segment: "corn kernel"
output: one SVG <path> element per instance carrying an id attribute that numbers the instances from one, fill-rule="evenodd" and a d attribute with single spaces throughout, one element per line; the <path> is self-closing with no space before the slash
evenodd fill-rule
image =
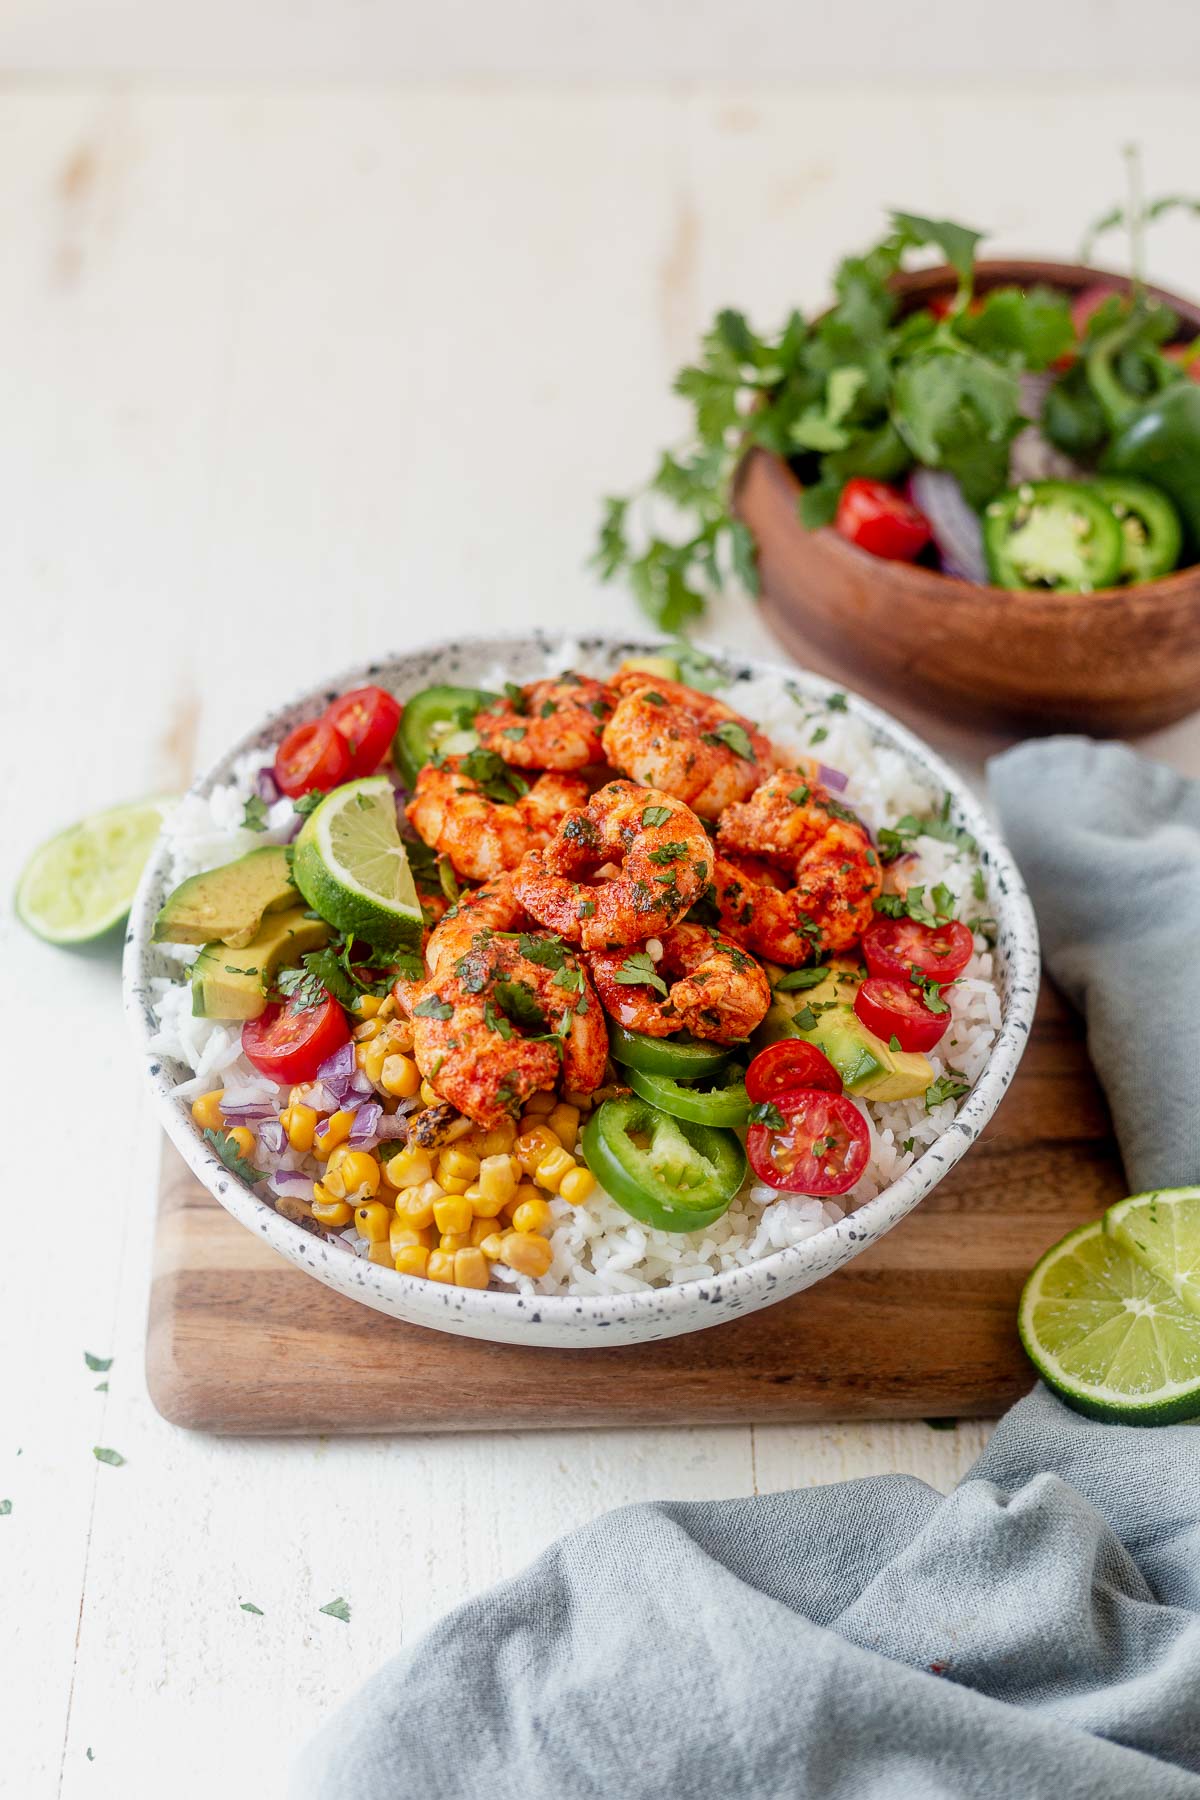
<path id="1" fill-rule="evenodd" d="M 500 1125 L 476 1134 L 478 1141 L 472 1146 L 481 1159 L 492 1156 L 509 1154 L 512 1150 L 516 1139 L 517 1129 L 514 1121 L 505 1119 Z"/>
<path id="2" fill-rule="evenodd" d="M 545 1274 L 553 1259 L 553 1250 L 546 1238 L 535 1234 L 520 1232 L 515 1232 L 506 1237 L 501 1247 L 499 1259 L 519 1273 L 536 1278 Z"/>
<path id="3" fill-rule="evenodd" d="M 563 1153 L 559 1139 L 542 1123 L 520 1134 L 516 1141 L 515 1150 L 522 1170 L 528 1175 L 533 1175 L 544 1158 L 553 1152 Z"/>
<path id="4" fill-rule="evenodd" d="M 314 1185 L 313 1216 L 322 1225 L 333 1228 L 343 1228 L 349 1224 L 353 1217 L 353 1208 L 344 1200 L 329 1194 L 321 1182 Z"/>
<path id="5" fill-rule="evenodd" d="M 438 1171 L 439 1179 L 449 1178 L 454 1179 L 466 1178 L 468 1182 L 473 1182 L 480 1173 L 480 1162 L 477 1156 L 457 1145 L 451 1148 L 443 1150 L 439 1156 Z"/>
<path id="6" fill-rule="evenodd" d="M 537 1166 L 534 1178 L 538 1186 L 551 1192 L 557 1192 L 563 1179 L 577 1166 L 576 1159 L 566 1150 L 560 1148 L 541 1159 Z"/>
<path id="7" fill-rule="evenodd" d="M 416 1246 L 427 1250 L 436 1246 L 436 1239 L 433 1233 L 429 1231 L 412 1229 L 405 1226 L 401 1220 L 393 1218 L 389 1227 L 388 1240 L 393 1257 L 399 1254 L 402 1249 Z"/>
<path id="8" fill-rule="evenodd" d="M 359 1205 L 355 1209 L 355 1224 L 360 1236 L 372 1244 L 381 1243 L 388 1239 L 391 1222 L 395 1216 L 385 1205 L 378 1201 L 370 1201 Z"/>
<path id="9" fill-rule="evenodd" d="M 328 1190 L 336 1196 L 356 1201 L 376 1195 L 380 1182 L 380 1168 L 377 1158 L 369 1152 L 338 1146 L 330 1156 L 324 1182 Z"/>
<path id="10" fill-rule="evenodd" d="M 552 1224 L 553 1216 L 548 1203 L 540 1197 L 521 1202 L 512 1214 L 512 1222 L 518 1232 L 543 1232 Z"/>
<path id="11" fill-rule="evenodd" d="M 515 1211 L 523 1203 L 541 1198 L 538 1190 L 530 1180 L 523 1180 L 511 1198 L 507 1201 L 502 1209 L 502 1213 L 505 1219 L 510 1222 Z"/>
<path id="12" fill-rule="evenodd" d="M 423 1229 L 434 1224 L 434 1206 L 443 1197 L 442 1188 L 432 1180 L 414 1187 L 404 1189 L 397 1197 L 395 1205 L 397 1217 L 412 1229 Z"/>
<path id="13" fill-rule="evenodd" d="M 427 1108 L 441 1104 L 441 1098 L 428 1080 L 422 1080 L 420 1094 L 423 1103 Z"/>
<path id="14" fill-rule="evenodd" d="M 447 1194 L 433 1204 L 433 1218 L 440 1232 L 464 1232 L 469 1231 L 473 1216 L 473 1209 L 465 1194 L 460 1196 Z"/>
<path id="15" fill-rule="evenodd" d="M 471 1235 L 469 1231 L 441 1233 L 437 1247 L 443 1252 L 454 1253 L 462 1249 L 471 1247 Z"/>
<path id="16" fill-rule="evenodd" d="M 470 1247 L 478 1248 L 489 1238 L 496 1234 L 496 1226 L 494 1218 L 485 1216 L 476 1216 L 472 1223 L 469 1238 Z"/>
<path id="17" fill-rule="evenodd" d="M 346 1141 L 354 1122 L 354 1112 L 339 1109 L 327 1118 L 314 1134 L 313 1153 L 319 1160 L 327 1160 L 334 1148 Z"/>
<path id="18" fill-rule="evenodd" d="M 367 1260 L 374 1264 L 389 1267 L 394 1267 L 394 1261 L 388 1240 L 386 1238 L 380 1241 L 370 1243 L 367 1252 Z"/>
<path id="19" fill-rule="evenodd" d="M 379 1083 L 384 1065 L 389 1055 L 389 1050 L 385 1037 L 379 1036 L 373 1040 L 356 1045 L 354 1054 L 356 1067 L 363 1072 L 374 1085 Z"/>
<path id="20" fill-rule="evenodd" d="M 418 1093 L 420 1085 L 420 1074 L 415 1061 L 409 1056 L 399 1052 L 395 1052 L 386 1056 L 382 1064 L 379 1076 L 375 1078 L 379 1081 L 387 1093 L 399 1098 L 411 1098 Z"/>
<path id="21" fill-rule="evenodd" d="M 565 1148 L 572 1150 L 578 1138 L 580 1112 L 575 1106 L 560 1102 L 547 1117 L 547 1122 Z"/>
<path id="22" fill-rule="evenodd" d="M 241 1126 L 231 1129 L 227 1134 L 227 1139 L 236 1146 L 240 1155 L 247 1158 L 251 1157 L 255 1151 L 255 1140 L 251 1131 L 247 1127 Z"/>
<path id="23" fill-rule="evenodd" d="M 397 1189 L 413 1188 L 432 1180 L 433 1174 L 432 1160 L 428 1152 L 415 1148 L 405 1148 L 400 1150 L 386 1163 L 385 1172 L 388 1182 Z"/>
<path id="24" fill-rule="evenodd" d="M 402 1248 L 394 1258 L 394 1266 L 397 1272 L 424 1279 L 428 1273 L 428 1265 L 431 1253 L 423 1247 L 414 1245 Z"/>
<path id="25" fill-rule="evenodd" d="M 303 1199 L 296 1195 L 283 1195 L 276 1198 L 275 1207 L 277 1212 L 294 1223 L 300 1224 L 311 1223 L 313 1219 L 313 1203 Z"/>
<path id="26" fill-rule="evenodd" d="M 479 1247 L 487 1258 L 493 1261 L 501 1259 L 504 1244 L 511 1233 L 494 1231 L 487 1237 L 481 1240 Z"/>
<path id="27" fill-rule="evenodd" d="M 483 1289 L 489 1285 L 490 1273 L 485 1257 L 478 1248 L 468 1247 L 457 1250 L 454 1257 L 454 1277 L 456 1285 L 468 1288 Z"/>
<path id="28" fill-rule="evenodd" d="M 588 1199 L 596 1185 L 595 1177 L 588 1169 L 579 1166 L 567 1172 L 561 1179 L 558 1190 L 560 1196 L 574 1206 L 579 1205 Z"/>
<path id="29" fill-rule="evenodd" d="M 556 1096 L 552 1090 L 539 1090 L 529 1096 L 525 1103 L 524 1111 L 537 1115 L 548 1115 L 556 1103 Z"/>
<path id="30" fill-rule="evenodd" d="M 470 1202 L 475 1218 L 490 1220 L 498 1216 L 506 1202 L 498 1196 L 487 1196 L 476 1183 L 467 1188 L 463 1197 Z"/>
<path id="31" fill-rule="evenodd" d="M 383 997 L 366 994 L 361 994 L 355 1002 L 354 1011 L 365 1020 L 373 1020 L 379 1015 L 383 1006 Z"/>
<path id="32" fill-rule="evenodd" d="M 199 1096 L 193 1102 L 191 1108 L 193 1119 L 202 1130 L 209 1129 L 216 1131 L 222 1129 L 223 1121 L 220 1106 L 224 1089 L 217 1089 Z"/>
<path id="33" fill-rule="evenodd" d="M 378 1036 L 384 1029 L 384 1022 L 373 1015 L 366 1016 L 363 1023 L 355 1027 L 352 1034 L 355 1043 L 363 1043 L 368 1042 Z"/>
<path id="34" fill-rule="evenodd" d="M 518 1184 L 520 1171 L 516 1158 L 509 1154 L 498 1154 L 485 1157 L 479 1167 L 477 1185 L 480 1192 L 486 1199 L 496 1199 L 500 1205 L 514 1193 Z"/>
<path id="35" fill-rule="evenodd" d="M 279 1119 L 284 1128 L 290 1149 L 305 1153 L 312 1150 L 318 1114 L 315 1108 L 303 1103 L 294 1101 L 280 1113 Z"/>
<path id="36" fill-rule="evenodd" d="M 429 1252 L 426 1273 L 428 1279 L 451 1285 L 454 1283 L 454 1254 L 437 1250 Z"/>

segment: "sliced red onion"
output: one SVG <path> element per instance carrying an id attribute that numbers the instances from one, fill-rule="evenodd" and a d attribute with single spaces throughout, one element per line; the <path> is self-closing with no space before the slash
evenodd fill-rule
<path id="1" fill-rule="evenodd" d="M 313 1192 L 313 1178 L 301 1171 L 280 1168 L 271 1172 L 268 1177 L 269 1187 L 278 1195 L 300 1195 L 311 1200 Z"/>
<path id="2" fill-rule="evenodd" d="M 844 791 L 849 784 L 849 776 L 841 771 L 821 763 L 818 767 L 818 779 L 823 786 L 838 792 Z"/>
<path id="3" fill-rule="evenodd" d="M 227 1125 L 231 1120 L 235 1125 L 246 1125 L 275 1117 L 277 1110 L 274 1104 L 268 1101 L 249 1102 L 222 1104 L 220 1110 Z"/>
<path id="4" fill-rule="evenodd" d="M 270 768 L 265 767 L 258 772 L 255 783 L 258 796 L 268 804 L 275 804 L 281 797 L 281 792 Z"/>
<path id="5" fill-rule="evenodd" d="M 987 583 L 987 573 L 980 519 L 965 498 L 955 477 L 944 471 L 917 467 L 909 477 L 907 485 L 908 496 L 928 520 L 944 573 L 970 582 Z"/>
<path id="6" fill-rule="evenodd" d="M 1047 394 L 1055 379 L 1053 371 L 1025 372 L 1018 378 L 1022 411 L 1032 421 L 1014 439 L 1010 448 L 1009 479 L 1011 486 L 1028 481 L 1086 479 L 1087 473 L 1084 467 L 1050 442 L 1039 426 Z"/>
<path id="7" fill-rule="evenodd" d="M 326 1059 L 318 1068 L 317 1078 L 328 1085 L 337 1078 L 350 1076 L 355 1071 L 354 1044 L 348 1041 Z"/>
<path id="8" fill-rule="evenodd" d="M 282 1154 L 286 1141 L 284 1129 L 277 1117 L 263 1123 L 258 1133 L 259 1144 L 271 1154 Z"/>
<path id="9" fill-rule="evenodd" d="M 379 1123 L 383 1116 L 383 1110 L 380 1103 L 374 1101 L 360 1105 L 355 1114 L 355 1118 L 350 1130 L 348 1141 L 355 1148 L 367 1148 L 373 1145 L 377 1137 Z"/>

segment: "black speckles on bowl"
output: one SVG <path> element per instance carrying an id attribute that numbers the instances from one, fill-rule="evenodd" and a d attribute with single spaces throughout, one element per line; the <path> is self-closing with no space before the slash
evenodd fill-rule
<path id="1" fill-rule="evenodd" d="M 791 1248 L 700 1283 L 597 1298 L 539 1296 L 532 1306 L 518 1293 L 458 1289 L 416 1280 L 358 1258 L 338 1241 L 316 1236 L 282 1216 L 226 1170 L 196 1130 L 187 1105 L 171 1091 L 189 1074 L 149 1049 L 155 1031 L 151 980 L 177 971 L 150 941 L 152 923 L 167 890 L 166 851 L 161 842 L 146 871 L 133 908 L 124 964 L 126 1008 L 166 1130 L 196 1175 L 235 1217 L 320 1281 L 386 1314 L 453 1333 L 492 1340 L 578 1348 L 655 1340 L 714 1325 L 802 1290 L 845 1264 L 915 1207 L 968 1148 L 997 1107 L 1025 1048 L 1038 990 L 1039 964 L 1036 928 L 1021 878 L 983 811 L 955 774 L 921 742 L 879 709 L 849 693 L 848 705 L 877 743 L 897 750 L 929 791 L 951 795 L 950 818 L 976 837 L 987 874 L 989 898 L 998 928 L 995 956 L 1003 1010 L 1002 1026 L 986 1066 L 952 1124 L 899 1179 L 846 1219 Z M 626 656 L 662 649 L 652 642 L 588 635 L 568 642 L 538 633 L 421 648 L 354 668 L 332 687 L 326 682 L 262 722 L 194 786 L 201 795 L 227 779 L 240 754 L 276 743 L 289 729 L 318 715 L 330 697 L 371 680 L 391 687 L 401 699 L 437 681 L 481 685 L 490 666 L 502 663 L 515 681 L 544 675 L 546 659 L 565 648 L 565 660 L 602 670 L 615 668 Z M 708 652 L 731 683 L 765 675 L 784 677 L 817 703 L 839 689 L 817 676 L 712 649 Z"/>

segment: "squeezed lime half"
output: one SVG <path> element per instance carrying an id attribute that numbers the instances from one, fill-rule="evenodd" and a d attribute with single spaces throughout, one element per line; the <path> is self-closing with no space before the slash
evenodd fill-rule
<path id="1" fill-rule="evenodd" d="M 127 917 L 141 875 L 160 830 L 165 813 L 176 803 L 173 796 L 133 802 L 94 814 L 54 836 L 33 852 L 19 878 L 15 896 L 16 914 L 29 929 L 48 942 L 62 946 L 80 946 L 100 938 Z"/>

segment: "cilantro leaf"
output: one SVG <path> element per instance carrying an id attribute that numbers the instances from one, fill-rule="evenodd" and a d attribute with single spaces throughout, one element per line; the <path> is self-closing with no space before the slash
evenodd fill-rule
<path id="1" fill-rule="evenodd" d="M 973 284 L 975 251 L 984 234 L 947 220 L 936 220 L 905 212 L 893 210 L 890 216 L 893 227 L 908 245 L 915 247 L 932 246 L 940 250 L 959 276 L 960 290 L 969 293 Z"/>
<path id="2" fill-rule="evenodd" d="M 469 751 L 458 760 L 458 772 L 473 782 L 486 797 L 499 804 L 512 804 L 529 792 L 529 783 L 494 751 L 477 748 Z"/>
<path id="3" fill-rule="evenodd" d="M 951 1069 L 933 1082 L 925 1091 L 925 1110 L 930 1111 L 947 1100 L 956 1099 L 969 1092 L 970 1084 L 958 1071 Z"/>
<path id="4" fill-rule="evenodd" d="M 752 744 L 745 727 L 735 720 L 723 720 L 710 732 L 702 732 L 702 741 L 711 745 L 727 747 L 744 760 L 755 762 L 757 758 Z"/>
<path id="5" fill-rule="evenodd" d="M 124 1465 L 126 1460 L 117 1450 L 111 1448 L 98 1446 L 93 1448 L 92 1452 L 95 1459 L 100 1462 L 113 1467 L 119 1467 Z"/>
<path id="6" fill-rule="evenodd" d="M 326 796 L 325 790 L 313 789 L 305 794 L 293 800 L 293 807 L 296 814 L 302 818 L 307 818 L 316 808 Z"/>
<path id="7" fill-rule="evenodd" d="M 267 828 L 267 804 L 258 794 L 249 796 L 244 804 L 242 824 L 243 828 L 255 832 L 264 832 Z"/>
<path id="8" fill-rule="evenodd" d="M 519 954 L 526 960 L 540 966 L 555 970 L 561 969 L 566 961 L 567 951 L 560 937 L 522 934 L 518 940 Z"/>
<path id="9" fill-rule="evenodd" d="M 87 1351 L 83 1351 L 85 1363 L 90 1372 L 104 1373 L 111 1369 L 113 1362 L 113 1358 L 105 1358 L 97 1357 Z"/>
<path id="10" fill-rule="evenodd" d="M 640 952 L 629 955 L 613 977 L 616 982 L 627 985 L 648 985 L 666 998 L 668 991 L 666 984 L 657 973 L 654 963 L 647 952 Z"/>
<path id="11" fill-rule="evenodd" d="M 349 1623 L 351 1615 L 351 1609 L 347 1599 L 339 1596 L 317 1609 L 322 1613 L 330 1616 L 342 1622 Z"/>
<path id="12" fill-rule="evenodd" d="M 819 986 L 828 978 L 830 972 L 827 966 L 821 965 L 814 967 L 794 969 L 781 976 L 774 984 L 774 992 L 787 992 L 803 990 Z"/>
<path id="13" fill-rule="evenodd" d="M 262 1610 L 258 1606 L 251 1602 L 240 1602 L 240 1609 L 247 1613 L 259 1616 L 264 1616 Z"/>
<path id="14" fill-rule="evenodd" d="M 769 1101 L 763 1101 L 750 1106 L 747 1121 L 752 1124 L 762 1124 L 775 1131 L 782 1131 L 785 1127 L 785 1119 L 777 1105 Z"/>
<path id="15" fill-rule="evenodd" d="M 967 500 L 978 508 L 1006 485 L 1010 443 L 1022 424 L 1016 372 L 968 348 L 942 343 L 912 355 L 896 369 L 890 414 L 902 438 L 920 464 L 955 474 Z"/>
<path id="16" fill-rule="evenodd" d="M 413 1010 L 413 1016 L 444 1021 L 451 1017 L 454 1009 L 450 1003 L 444 1001 L 435 994 L 428 996 L 417 1004 Z"/>
<path id="17" fill-rule="evenodd" d="M 671 808 L 659 805 L 652 805 L 644 808 L 641 817 L 641 824 L 644 831 L 665 825 L 671 818 Z"/>
<path id="18" fill-rule="evenodd" d="M 521 981 L 502 980 L 496 982 L 493 991 L 495 1002 L 514 1023 L 531 1028 L 543 1029 L 546 1023 L 545 1015 L 533 989 L 529 984 Z"/>
<path id="19" fill-rule="evenodd" d="M 260 1182 L 264 1175 L 243 1157 L 236 1142 L 228 1132 L 205 1128 L 203 1138 L 216 1152 L 221 1161 L 231 1172 L 250 1185 Z"/>

